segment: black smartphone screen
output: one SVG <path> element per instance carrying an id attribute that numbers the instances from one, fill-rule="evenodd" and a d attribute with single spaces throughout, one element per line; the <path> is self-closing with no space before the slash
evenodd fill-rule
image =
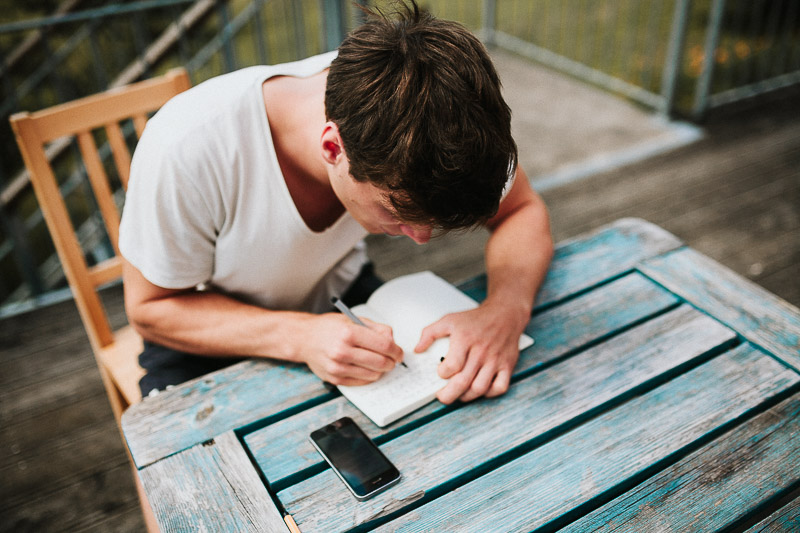
<path id="1" fill-rule="evenodd" d="M 352 419 L 345 417 L 311 433 L 311 440 L 340 478 L 346 483 L 357 498 L 364 499 L 399 480 L 400 475 L 398 470 L 356 424 Z"/>

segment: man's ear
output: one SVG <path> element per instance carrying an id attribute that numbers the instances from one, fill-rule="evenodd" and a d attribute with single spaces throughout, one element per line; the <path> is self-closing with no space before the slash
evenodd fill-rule
<path id="1" fill-rule="evenodd" d="M 321 145 L 322 155 L 325 161 L 330 164 L 335 165 L 344 155 L 343 143 L 336 124 L 332 122 L 327 122 L 324 127 L 321 137 Z"/>

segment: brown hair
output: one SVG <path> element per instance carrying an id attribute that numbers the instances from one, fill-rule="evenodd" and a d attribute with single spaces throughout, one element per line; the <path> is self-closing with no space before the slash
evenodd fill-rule
<path id="1" fill-rule="evenodd" d="M 327 118 L 338 126 L 354 180 L 370 182 L 391 192 L 390 197 L 399 217 L 406 222 L 431 224 L 440 229 L 466 228 L 484 222 L 497 212 L 503 188 L 517 164 L 517 147 L 511 135 L 510 110 L 502 97 L 499 78 L 484 46 L 470 31 L 456 22 L 441 20 L 421 11 L 413 0 L 410 6 L 404 3 L 392 14 L 368 10 L 368 20 L 345 38 L 328 74 L 325 102 Z"/>

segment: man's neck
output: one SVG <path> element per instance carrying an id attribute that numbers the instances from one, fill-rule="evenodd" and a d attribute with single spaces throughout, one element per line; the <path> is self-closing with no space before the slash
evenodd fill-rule
<path id="1" fill-rule="evenodd" d="M 272 78 L 263 84 L 263 94 L 276 154 L 288 189 L 298 211 L 308 227 L 314 231 L 322 231 L 337 221 L 345 210 L 331 188 L 326 168 L 322 159 L 319 146 L 322 129 L 325 123 L 324 96 L 327 71 L 308 78 L 299 78 L 284 76 Z"/>

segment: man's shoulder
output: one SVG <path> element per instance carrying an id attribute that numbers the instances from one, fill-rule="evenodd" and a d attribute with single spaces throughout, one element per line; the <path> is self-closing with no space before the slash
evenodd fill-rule
<path id="1" fill-rule="evenodd" d="M 235 114 L 237 108 L 247 104 L 251 91 L 255 98 L 260 92 L 260 85 L 269 77 L 282 75 L 303 77 L 313 75 L 329 67 L 338 52 L 334 51 L 291 62 L 272 65 L 260 65 L 247 67 L 211 78 L 174 97 L 161 108 L 154 118 L 154 124 L 168 123 L 167 127 L 175 134 L 175 129 L 192 129 L 205 124 L 218 124 L 221 119 Z"/>
<path id="2" fill-rule="evenodd" d="M 303 77 L 313 75 L 328 68 L 333 60 L 337 57 L 339 51 L 335 50 L 294 61 L 276 65 L 272 67 L 282 75 L 291 75 Z"/>

